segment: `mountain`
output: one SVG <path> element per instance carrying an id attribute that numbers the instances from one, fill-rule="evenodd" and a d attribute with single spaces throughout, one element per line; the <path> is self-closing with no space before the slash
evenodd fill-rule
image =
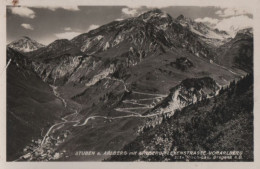
<path id="1" fill-rule="evenodd" d="M 83 150 L 104 152 L 110 150 L 120 150 L 136 138 L 145 127 L 151 125 L 159 125 L 164 116 L 170 117 L 174 116 L 174 110 L 178 110 L 216 96 L 220 90 L 221 86 L 227 86 L 233 80 L 237 81 L 249 72 L 239 67 L 235 68 L 231 65 L 226 66 L 224 62 L 217 62 L 219 58 L 218 54 L 219 46 L 212 44 L 205 40 L 208 35 L 207 32 L 212 31 L 219 35 L 226 33 L 198 24 L 190 22 L 196 30 L 205 35 L 203 37 L 188 27 L 184 25 L 181 18 L 176 19 L 158 9 L 155 9 L 144 13 L 137 17 L 130 18 L 120 21 L 114 21 L 89 32 L 79 35 L 71 40 L 59 39 L 42 48 L 22 54 L 16 50 L 12 59 L 24 57 L 24 61 L 20 64 L 29 66 L 28 70 L 20 70 L 33 72 L 42 85 L 45 84 L 52 89 L 53 94 L 63 105 L 63 110 L 52 111 L 62 116 L 57 121 L 55 117 L 49 126 L 44 128 L 43 136 L 34 135 L 42 140 L 36 144 L 27 144 L 30 148 L 19 160 L 41 161 L 46 160 L 104 160 L 110 155 L 90 156 L 76 156 L 75 152 Z M 28 81 L 24 86 L 34 88 L 33 84 Z M 23 95 L 16 98 L 12 97 L 9 101 L 22 99 Z M 225 45 L 232 41 L 218 40 Z M 9 86 L 15 89 L 20 86 Z M 38 96 L 45 97 L 40 92 Z M 31 106 L 29 102 L 24 105 Z M 228 53 L 227 58 L 232 57 Z M 217 39 L 211 38 L 212 42 Z"/>
<path id="2" fill-rule="evenodd" d="M 27 52 L 29 52 L 34 51 L 43 47 L 45 46 L 41 44 L 36 41 L 31 39 L 28 37 L 25 36 L 20 39 L 10 43 L 6 46 L 9 47 L 18 51 L 26 53 Z"/>
<path id="3" fill-rule="evenodd" d="M 83 52 L 80 52 L 78 48 L 75 46 L 69 40 L 65 39 L 58 39 L 46 46 L 37 50 L 30 52 L 26 54 L 29 57 L 33 57 L 42 60 L 46 60 L 50 59 L 64 55 L 69 54 L 77 54 L 77 53 L 81 54 Z"/>
<path id="4" fill-rule="evenodd" d="M 228 42 L 222 45 L 217 51 L 218 54 L 216 58 L 217 58 L 216 62 L 224 66 L 231 68 L 241 69 L 247 72 L 253 72 L 253 32 L 252 28 L 246 28 L 248 29 L 243 29 L 237 32 L 236 36 Z"/>
<path id="5" fill-rule="evenodd" d="M 187 28 L 194 33 L 198 35 L 201 40 L 213 46 L 215 46 L 217 47 L 221 45 L 227 41 L 227 40 L 232 37 L 226 32 L 224 31 L 219 31 L 218 29 L 214 29 L 200 22 L 196 22 L 193 20 L 189 18 L 187 18 L 182 15 L 181 15 L 176 18 L 179 23 L 183 26 Z"/>
<path id="6" fill-rule="evenodd" d="M 183 80 L 180 84 L 170 89 L 170 93 L 165 99 L 161 101 L 161 103 L 156 105 L 153 109 L 145 113 L 148 114 L 156 114 L 159 116 L 154 116 L 154 118 L 150 118 L 142 127 L 139 127 L 139 132 L 148 127 L 149 127 L 153 126 L 162 122 L 163 117 L 167 117 L 169 118 L 174 115 L 174 114 L 176 110 L 180 110 L 185 107 L 189 105 L 194 104 L 205 99 L 213 97 L 218 94 L 220 88 L 217 84 L 213 79 L 208 77 L 203 77 L 205 78 L 192 78 Z"/>
<path id="7" fill-rule="evenodd" d="M 236 36 L 244 36 L 245 35 L 253 37 L 253 28 L 244 28 L 246 29 L 242 29 L 237 32 Z"/>
<path id="8" fill-rule="evenodd" d="M 8 161 L 17 159 L 19 157 L 26 151 L 22 150 L 28 145 L 32 143 L 32 140 L 37 141 L 41 138 L 41 133 L 46 132 L 46 130 L 49 126 L 60 118 L 61 114 L 66 114 L 67 110 L 64 108 L 62 103 L 54 94 L 51 87 L 47 84 L 43 82 L 41 78 L 36 74 L 32 68 L 31 62 L 22 54 L 10 48 L 7 48 L 7 61 L 11 61 L 8 67 L 7 76 L 7 159 Z"/>
<path id="9" fill-rule="evenodd" d="M 247 28 L 236 31 L 236 35 L 233 39 L 227 32 L 216 29 L 211 28 L 205 24 L 196 22 L 189 18 L 187 18 L 182 15 L 180 15 L 177 19 L 181 25 L 188 28 L 189 30 L 198 35 L 199 38 L 206 43 L 212 46 L 212 50 L 213 50 L 216 56 L 210 59 L 220 65 L 221 65 L 229 68 L 236 72 L 242 70 L 246 72 L 252 72 L 253 64 L 253 28 Z"/>
<path id="10" fill-rule="evenodd" d="M 194 54 L 195 54 L 201 57 L 205 57 L 212 58 L 214 53 L 211 51 L 211 47 L 206 43 L 198 38 L 197 39 L 197 34 L 195 34 L 189 30 L 184 28 L 178 21 L 160 10 L 156 9 L 142 14 L 139 17 L 131 18 L 121 21 L 115 21 L 99 28 L 88 33 L 80 35 L 71 40 L 76 45 L 80 47 L 82 52 L 89 55 L 97 54 L 99 52 L 109 50 L 107 49 L 115 47 L 122 51 L 126 50 L 122 48 L 129 48 L 130 43 L 134 49 L 136 49 L 139 54 L 142 58 L 148 56 L 152 53 L 160 51 L 164 51 L 165 48 L 173 49 L 174 48 L 183 48 Z"/>
<path id="11" fill-rule="evenodd" d="M 85 83 L 101 72 L 100 70 L 109 69 L 114 66 L 113 72 L 137 65 L 144 60 L 158 60 L 163 59 L 154 56 L 163 55 L 176 55 L 170 59 L 173 62 L 182 56 L 191 59 L 195 56 L 204 58 L 206 60 L 194 58 L 200 62 L 205 62 L 216 59 L 215 48 L 203 41 L 199 36 L 180 24 L 179 19 L 175 19 L 160 10 L 157 9 L 147 12 L 137 17 L 128 19 L 121 21 L 117 21 L 104 25 L 99 28 L 78 36 L 69 41 L 64 39 L 62 40 L 57 40 L 45 47 L 27 54 L 33 61 L 35 71 L 46 81 L 52 84 L 76 83 L 80 82 L 81 84 Z M 219 67 L 210 65 L 213 69 Z M 242 71 L 238 74 L 244 74 Z M 91 65 L 93 68 L 89 69 Z M 203 65 L 209 65 L 207 63 Z M 192 69 L 196 68 L 196 65 Z"/>
<path id="12" fill-rule="evenodd" d="M 210 158 L 197 158 L 201 156 L 194 154 L 180 154 L 184 151 L 216 151 L 227 151 L 238 150 L 243 152 L 242 154 L 234 156 L 227 161 L 253 161 L 254 157 L 253 152 L 253 76 L 254 75 L 250 74 L 236 83 L 234 82 L 230 84 L 227 88 L 221 90 L 218 96 L 202 100 L 194 104 L 189 105 L 180 111 L 175 111 L 174 115 L 170 117 L 164 116 L 161 119 L 161 123 L 156 125 L 152 124 L 148 126 L 139 134 L 135 140 L 125 146 L 121 151 L 132 152 L 136 151 L 138 155 L 133 155 L 129 154 L 125 155 L 115 155 L 108 159 L 108 161 L 221 161 L 223 160 L 221 156 L 216 155 L 214 160 L 214 155 L 209 155 Z M 163 155 L 142 155 L 142 152 L 163 152 Z"/>

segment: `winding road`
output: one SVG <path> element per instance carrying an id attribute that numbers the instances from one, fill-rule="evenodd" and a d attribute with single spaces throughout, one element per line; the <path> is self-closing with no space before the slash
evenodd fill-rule
<path id="1" fill-rule="evenodd" d="M 30 153 L 33 153 L 43 146 L 45 143 L 47 138 L 55 127 L 65 124 L 70 123 L 75 123 L 71 126 L 76 127 L 81 127 L 87 125 L 90 120 L 94 120 L 98 118 L 102 118 L 108 120 L 120 119 L 125 118 L 145 118 L 152 117 L 160 115 L 162 115 L 162 112 L 155 113 L 153 114 L 143 115 L 133 111 L 134 110 L 141 110 L 150 109 L 154 107 L 154 101 L 152 104 L 148 104 L 140 103 L 140 101 L 149 101 L 147 100 L 159 101 L 168 96 L 164 94 L 159 94 L 147 93 L 136 91 L 132 91 L 132 94 L 135 94 L 149 96 L 154 96 L 151 98 L 145 98 L 128 100 L 124 100 L 123 103 L 141 106 L 143 107 L 130 107 L 116 108 L 115 110 L 119 112 L 122 112 L 131 113 L 128 115 L 114 117 L 100 116 L 91 116 L 87 117 L 84 121 L 80 120 L 74 120 L 70 121 L 66 119 L 72 116 L 76 116 L 79 112 L 76 110 L 70 109 L 75 112 L 73 112 L 73 113 L 61 118 L 62 121 L 52 125 L 45 134 L 39 147 L 38 147 L 32 152 Z M 67 108 L 67 103 L 65 99 L 61 97 L 60 93 L 58 92 L 58 88 L 57 86 L 49 85 L 52 89 L 55 96 L 61 100 L 65 108 Z M 118 79 L 109 77 L 106 77 L 106 79 L 111 80 L 118 81 L 123 84 L 125 92 L 129 92 L 129 91 L 126 84 L 122 79 Z M 223 68 L 236 75 L 238 75 L 238 74 L 226 68 L 221 66 L 214 63 L 216 65 Z M 16 161 L 20 159 L 26 155 L 24 155 L 14 161 Z"/>
<path id="2" fill-rule="evenodd" d="M 132 110 L 148 109 L 152 108 L 152 105 L 144 104 L 142 104 L 136 103 L 140 100 L 125 100 L 124 102 L 126 103 L 143 105 L 143 107 L 139 107 L 121 108 L 116 108 L 115 110 L 117 111 L 131 113 L 131 115 L 119 116 L 115 117 L 99 116 L 93 116 L 87 117 L 81 124 L 81 120 L 73 121 L 68 121 L 67 118 L 78 114 L 78 112 L 76 109 L 74 113 L 73 113 L 61 118 L 62 122 L 57 123 L 51 126 L 46 133 L 43 138 L 42 143 L 41 141 L 41 146 L 43 146 L 46 141 L 46 139 L 50 134 L 53 129 L 58 126 L 63 124 L 70 123 L 76 123 L 71 126 L 76 127 L 78 127 L 87 125 L 90 120 L 94 120 L 97 118 L 101 118 L 109 120 L 117 119 L 134 117 L 143 118 L 156 116 L 160 114 L 161 113 L 146 115 L 144 116 L 138 113 L 131 111 Z M 150 100 L 161 99 L 167 96 L 168 95 L 160 94 L 145 93 L 141 92 L 134 91 L 131 93 L 138 94 L 152 96 L 156 96 L 153 98 L 139 99 L 142 100 Z M 58 88 L 55 86 L 51 85 L 52 88 L 55 96 L 60 99 L 63 102 L 65 109 L 68 105 L 65 99 L 61 97 L 61 96 L 57 90 Z M 106 79 L 117 81 L 121 82 L 123 84 L 125 92 L 129 92 L 125 83 L 123 80 L 109 77 L 106 77 Z"/>

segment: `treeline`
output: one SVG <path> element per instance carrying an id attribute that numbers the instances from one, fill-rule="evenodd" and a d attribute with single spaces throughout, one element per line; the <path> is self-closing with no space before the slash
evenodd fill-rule
<path id="1" fill-rule="evenodd" d="M 248 90 L 248 89 L 253 83 L 253 74 L 252 73 L 248 74 L 240 80 L 236 82 L 234 79 L 227 87 L 222 87 L 220 91 L 219 92 L 220 95 L 226 92 L 230 95 L 229 96 L 233 95 L 235 93 L 237 95 L 239 95 L 243 93 Z"/>

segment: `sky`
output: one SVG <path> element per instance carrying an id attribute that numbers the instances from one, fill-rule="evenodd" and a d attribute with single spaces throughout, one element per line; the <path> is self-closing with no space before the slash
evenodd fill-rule
<path id="1" fill-rule="evenodd" d="M 9 5 L 7 8 L 7 44 L 15 40 L 19 39 L 23 36 L 27 36 L 45 45 L 47 45 L 57 39 L 71 39 L 80 34 L 85 33 L 100 26 L 116 20 L 120 20 L 132 17 L 135 17 L 145 12 L 154 8 L 143 6 L 138 7 L 116 6 L 58 6 L 60 7 L 52 6 L 41 6 L 37 7 L 19 6 L 14 7 Z M 158 8 L 169 14 L 174 18 L 178 17 L 181 14 L 198 22 L 202 22 L 220 30 L 224 30 L 232 34 L 235 30 L 253 26 L 253 17 L 249 9 L 215 7 L 173 6 L 172 6 Z"/>

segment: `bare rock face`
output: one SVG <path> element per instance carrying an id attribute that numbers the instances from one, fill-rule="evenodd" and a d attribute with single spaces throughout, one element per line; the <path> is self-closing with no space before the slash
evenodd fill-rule
<path id="1" fill-rule="evenodd" d="M 175 19 L 158 9 L 155 9 L 142 14 L 139 17 L 131 18 L 121 21 L 115 21 L 84 34 L 79 35 L 71 40 L 61 39 L 55 41 L 47 46 L 31 52 L 27 55 L 34 60 L 33 61 L 35 70 L 47 83 L 62 85 L 69 82 L 76 81 L 75 77 L 76 77 L 82 80 L 91 72 L 95 69 L 89 69 L 91 67 L 85 65 L 91 65 L 94 60 L 97 63 L 98 69 L 108 69 L 111 63 L 115 65 L 115 72 L 122 69 L 122 67 L 132 67 L 143 61 L 145 59 L 155 55 L 160 55 L 176 49 L 183 49 L 194 55 L 208 59 L 212 59 L 214 56 L 214 51 L 210 45 L 200 39 L 200 36 L 184 26 L 183 25 L 184 20 L 180 18 Z M 194 21 L 187 22 L 192 25 L 198 26 Z M 79 75 L 84 71 L 88 73 Z M 88 78 L 96 76 L 93 74 Z M 201 26 L 207 28 L 206 26 L 200 24 Z M 95 72 L 99 75 L 99 70 Z"/>
<path id="2" fill-rule="evenodd" d="M 220 89 L 220 88 L 217 84 L 212 78 L 206 77 L 205 78 L 201 78 L 197 79 L 196 78 L 183 80 L 180 85 L 176 86 L 169 91 L 171 91 L 169 95 L 159 104 L 155 107 L 149 112 L 146 113 L 151 114 L 159 114 L 162 116 L 156 116 L 148 120 L 147 121 L 143 126 L 139 128 L 139 131 L 141 131 L 145 128 L 157 125 L 161 123 L 163 119 L 163 117 L 168 117 L 168 118 L 174 115 L 175 111 L 180 110 L 185 107 L 189 105 L 194 104 L 199 101 L 209 98 L 210 98 L 216 95 Z"/>
<path id="3" fill-rule="evenodd" d="M 59 120 L 66 122 L 63 127 L 55 129 L 55 134 L 50 135 L 56 137 L 66 129 L 70 131 L 69 139 L 65 139 L 58 143 L 51 145 L 55 151 L 65 147 L 67 152 L 75 152 L 76 149 L 81 149 L 94 144 L 95 150 L 100 151 L 100 147 L 120 150 L 124 144 L 128 143 L 137 133 L 138 128 L 142 130 L 148 126 L 154 126 L 161 123 L 164 117 L 172 117 L 176 111 L 202 100 L 215 96 L 219 90 L 219 85 L 228 85 L 229 81 L 240 78 L 247 70 L 241 70 L 237 71 L 232 69 L 235 64 L 243 68 L 251 66 L 250 61 L 252 48 L 246 48 L 251 45 L 250 31 L 240 31 L 237 36 L 226 43 L 226 33 L 221 31 L 212 29 L 201 23 L 197 23 L 181 15 L 176 19 L 158 9 L 155 9 L 144 13 L 137 17 L 109 23 L 87 33 L 82 34 L 70 40 L 64 39 L 59 39 L 46 46 L 38 45 L 28 38 L 24 38 L 22 42 L 14 42 L 8 45 L 7 53 L 16 65 L 11 65 L 23 76 L 30 73 L 37 77 L 34 81 L 40 81 L 40 85 L 46 85 L 46 91 L 54 93 L 58 111 L 63 104 L 68 113 L 62 110 L 58 112 L 64 117 Z M 98 131 L 104 131 L 105 135 L 99 134 L 93 135 L 85 125 L 94 125 L 93 133 L 98 125 Z M 54 160 L 62 158 L 56 151 Z M 116 141 L 118 136 L 120 132 L 120 143 Z M 98 142 L 104 138 L 108 140 L 104 142 Z M 48 123 L 47 129 L 54 124 Z M 239 45 L 239 50 L 233 44 Z M 241 55 L 234 54 L 240 51 Z M 235 62 L 228 61 L 234 58 Z M 123 118 L 131 116 L 136 118 Z M 249 60 L 245 57 L 247 53 Z M 235 43 L 237 39 L 240 43 Z M 27 68 L 31 70 L 26 72 Z M 31 102 L 25 102 L 26 105 Z M 34 87 L 31 83 L 29 86 Z"/>

